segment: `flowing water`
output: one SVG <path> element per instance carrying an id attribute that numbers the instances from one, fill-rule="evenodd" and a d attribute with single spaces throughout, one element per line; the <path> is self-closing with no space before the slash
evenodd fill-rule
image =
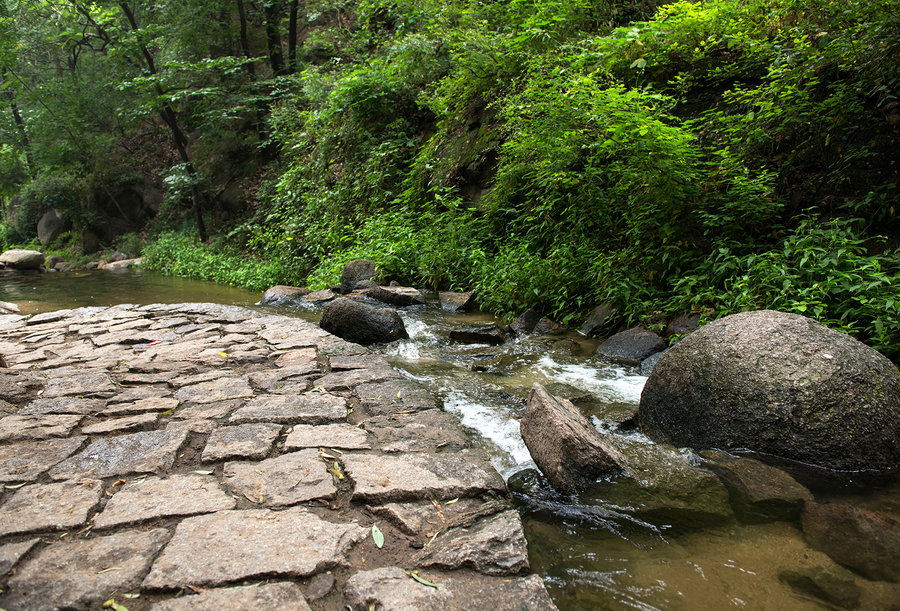
<path id="1" fill-rule="evenodd" d="M 634 444 L 653 444 L 628 425 L 646 379 L 633 369 L 613 366 L 593 356 L 597 342 L 574 336 L 518 338 L 498 347 L 458 345 L 447 340 L 450 329 L 496 320 L 484 314 L 446 315 L 433 303 L 401 312 L 411 338 L 382 348 L 386 357 L 406 375 L 423 383 L 442 399 L 447 410 L 457 414 L 503 476 L 520 482 L 513 492 L 525 525 L 533 571 L 543 576 L 559 609 L 810 609 L 835 608 L 817 599 L 802 595 L 780 581 L 779 576 L 785 568 L 832 564 L 825 555 L 808 548 L 796 521 L 742 521 L 734 517 L 715 520 L 703 516 L 643 515 L 616 494 L 581 498 L 559 496 L 534 475 L 520 472 L 535 467 L 519 434 L 518 421 L 524 412 L 527 393 L 534 382 L 552 386 L 551 391 L 574 396 L 580 408 L 601 429 L 625 436 Z M 90 305 L 130 303 L 209 301 L 251 307 L 260 295 L 245 290 L 137 271 L 121 272 L 96 271 L 0 278 L 0 300 L 19 304 L 24 314 Z M 875 488 L 849 481 L 807 479 L 819 501 L 838 498 L 900 518 L 900 486 Z M 862 590 L 860 608 L 896 609 L 900 596 L 900 585 L 873 581 L 855 577 Z M 318 311 L 280 308 L 277 312 L 317 321 Z"/>

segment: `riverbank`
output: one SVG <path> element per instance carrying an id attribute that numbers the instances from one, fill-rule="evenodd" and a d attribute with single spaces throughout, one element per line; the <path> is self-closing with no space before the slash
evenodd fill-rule
<path id="1" fill-rule="evenodd" d="M 442 411 L 433 397 L 365 348 L 340 340 L 303 321 L 208 303 L 78 309 L 29 317 L 7 316 L 2 319 L 4 369 L 0 426 L 0 479 L 3 483 L 0 556 L 14 571 L 0 596 L 2 606 L 87 606 L 113 599 L 131 609 L 174 608 L 207 600 L 213 605 L 252 606 L 267 599 L 324 609 L 383 607 L 554 608 L 538 577 L 528 575 L 528 557 L 521 522 L 509 503 L 503 480 L 471 443 L 452 414 Z"/>

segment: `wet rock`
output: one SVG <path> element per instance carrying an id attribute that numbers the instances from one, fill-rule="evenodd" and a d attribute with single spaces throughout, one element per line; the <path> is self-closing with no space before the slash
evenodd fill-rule
<path id="1" fill-rule="evenodd" d="M 433 536 L 456 522 L 463 516 L 470 513 L 474 513 L 485 504 L 481 499 L 467 499 L 463 498 L 449 504 L 453 499 L 435 499 L 436 504 L 429 501 L 402 503 L 391 503 L 370 508 L 373 513 L 387 519 L 402 532 L 411 536 L 418 537 L 423 541 L 427 541 Z"/>
<path id="2" fill-rule="evenodd" d="M 335 582 L 334 576 L 329 573 L 320 573 L 311 578 L 306 590 L 306 599 L 310 601 L 315 601 L 325 597 L 331 592 L 334 586 Z"/>
<path id="3" fill-rule="evenodd" d="M 97 269 L 103 269 L 109 271 L 123 271 L 133 267 L 139 267 L 142 263 L 142 258 L 138 257 L 138 258 L 125 259 L 111 262 L 99 265 Z"/>
<path id="4" fill-rule="evenodd" d="M 234 589 L 207 590 L 197 595 L 168 600 L 155 604 L 151 611 L 215 611 L 249 609 L 256 611 L 280 611 L 286 609 L 294 611 L 308 611 L 309 607 L 299 587 L 295 584 L 288 582 L 279 582 Z"/>
<path id="5" fill-rule="evenodd" d="M 445 611 L 449 609 L 465 609 L 475 611 L 548 611 L 557 609 L 549 597 L 540 577 L 533 575 L 515 579 L 476 575 L 445 575 L 423 570 L 419 574 L 422 578 L 437 584 L 437 588 L 425 586 L 412 579 L 405 570 L 395 567 L 386 567 L 367 571 L 358 572 L 348 580 L 344 590 L 345 599 L 353 611 L 367 611 L 373 607 L 383 609 L 414 609 L 418 611 Z"/>
<path id="6" fill-rule="evenodd" d="M 532 496 L 544 496 L 545 492 L 553 488 L 543 475 L 537 469 L 527 468 L 516 472 L 507 479 L 507 488 L 510 492 L 521 495 Z"/>
<path id="7" fill-rule="evenodd" d="M 169 537 L 169 532 L 163 528 L 142 532 L 125 532 L 107 536 L 73 540 L 53 544 L 40 551 L 36 557 L 20 566 L 8 583 L 9 593 L 6 601 L 10 609 L 98 608 L 107 600 L 119 593 L 137 590 L 153 558 Z M 114 566 L 116 570 L 104 570 Z"/>
<path id="8" fill-rule="evenodd" d="M 837 470 L 882 470 L 894 468 L 900 461 L 900 371 L 887 358 L 856 340 L 802 316 L 772 311 L 758 311 L 727 316 L 699 329 L 670 348 L 655 367 L 644 388 L 640 405 L 640 418 L 645 432 L 656 439 L 698 449 L 739 447 Z"/>
<path id="9" fill-rule="evenodd" d="M 324 424 L 346 420 L 347 406 L 346 399 L 328 393 L 312 391 L 297 396 L 283 395 L 262 395 L 250 400 L 230 417 L 229 422 L 235 424 L 255 422 L 272 422 L 286 424 Z"/>
<path id="10" fill-rule="evenodd" d="M 582 324 L 578 331 L 581 335 L 588 336 L 593 336 L 603 329 L 611 324 L 617 315 L 616 309 L 611 304 L 603 303 L 594 308 Z"/>
<path id="11" fill-rule="evenodd" d="M 153 429 L 160 417 L 158 413 L 146 413 L 126 417 L 110 419 L 105 421 L 82 427 L 81 431 L 83 434 L 94 435 L 104 434 L 116 432 L 132 432 Z"/>
<path id="12" fill-rule="evenodd" d="M 858 604 L 862 590 L 857 584 L 852 573 L 838 566 L 823 567 L 817 566 L 815 567 L 803 567 L 785 570 L 780 573 L 779 579 L 803 594 L 807 594 L 843 608 L 853 608 Z"/>
<path id="13" fill-rule="evenodd" d="M 701 456 L 707 461 L 704 465 L 715 473 L 732 492 L 732 499 L 744 514 L 780 519 L 788 519 L 798 517 L 804 502 L 814 500 L 811 493 L 784 471 L 750 458 L 739 458 L 720 451 L 710 450 L 701 452 Z"/>
<path id="14" fill-rule="evenodd" d="M 375 261 L 363 259 L 349 261 L 344 267 L 341 278 L 340 292 L 346 294 L 354 290 L 362 282 L 376 278 L 379 272 Z"/>
<path id="15" fill-rule="evenodd" d="M 169 469 L 174 462 L 177 453 L 186 440 L 186 433 L 171 431 L 149 431 L 99 439 L 93 442 L 82 452 L 58 464 L 51 469 L 50 474 L 53 479 L 68 479 L 89 476 L 101 478 L 137 473 L 146 473 Z"/>
<path id="16" fill-rule="evenodd" d="M 336 294 L 331 289 L 322 289 L 324 290 L 315 291 L 308 294 L 302 300 L 309 303 L 323 303 L 332 301 L 336 298 Z"/>
<path id="17" fill-rule="evenodd" d="M 38 270 L 44 262 L 45 257 L 41 252 L 32 250 L 18 249 L 11 249 L 0 254 L 0 265 L 19 270 Z"/>
<path id="18" fill-rule="evenodd" d="M 260 459 L 264 458 L 281 432 L 282 425 L 271 423 L 258 423 L 221 427 L 212 432 L 204 449 L 201 460 L 205 462 L 213 462 L 230 458 Z"/>
<path id="19" fill-rule="evenodd" d="M 541 319 L 541 317 L 538 311 L 534 309 L 528 309 L 514 320 L 510 325 L 510 330 L 517 335 L 523 335 L 532 333 Z"/>
<path id="20" fill-rule="evenodd" d="M 451 498 L 477 495 L 489 491 L 501 491 L 505 489 L 505 483 L 489 463 L 465 450 L 454 454 L 407 454 L 403 455 L 343 454 L 342 460 L 347 474 L 355 484 L 352 500 L 373 503 L 414 500 L 426 498 Z"/>
<path id="21" fill-rule="evenodd" d="M 444 311 L 455 313 L 466 312 L 474 303 L 474 292 L 440 292 L 438 294 L 441 307 Z"/>
<path id="22" fill-rule="evenodd" d="M 25 554 L 29 552 L 39 543 L 40 539 L 34 538 L 17 543 L 0 546 L 0 579 L 3 579 Z"/>
<path id="23" fill-rule="evenodd" d="M 540 384 L 534 384 L 530 393 L 525 414 L 520 423 L 522 437 L 533 459 L 555 488 L 565 493 L 570 494 L 583 490 L 595 483 L 598 477 L 619 474 L 626 466 L 626 460 L 616 449 L 606 442 L 570 401 L 552 396 Z"/>
<path id="24" fill-rule="evenodd" d="M 20 311 L 18 305 L 10 302 L 0 301 L 0 314 L 16 314 Z"/>
<path id="25" fill-rule="evenodd" d="M 616 334 L 603 342 L 597 349 L 597 354 L 615 362 L 627 365 L 638 365 L 644 360 L 655 353 L 660 352 L 666 348 L 666 342 L 654 332 L 639 327 L 635 327 Z"/>
<path id="26" fill-rule="evenodd" d="M 269 305 L 274 306 L 295 305 L 303 302 L 303 297 L 313 292 L 306 288 L 297 287 L 282 285 L 276 285 L 266 290 L 258 305 Z"/>
<path id="27" fill-rule="evenodd" d="M 512 575 L 528 571 L 529 567 L 526 542 L 518 512 L 513 509 L 483 519 L 469 527 L 453 529 L 433 540 L 426 549 L 419 554 L 415 560 L 416 566 L 441 568 L 452 570 L 463 568 L 470 568 L 482 573 L 492 575 Z"/>
<path id="28" fill-rule="evenodd" d="M 284 449 L 287 451 L 306 448 L 334 448 L 344 450 L 353 450 L 368 449 L 372 447 L 368 435 L 364 429 L 348 424 L 329 424 L 316 426 L 306 425 L 295 425 L 284 442 Z"/>
<path id="29" fill-rule="evenodd" d="M 83 417 L 79 415 L 20 415 L 16 414 L 0 419 L 0 442 L 34 439 L 44 439 L 52 437 L 65 437 L 79 424 Z"/>
<path id="30" fill-rule="evenodd" d="M 378 308 L 345 298 L 340 298 L 328 304 L 323 310 L 320 325 L 322 329 L 349 341 L 364 345 L 379 343 L 387 343 L 401 339 L 407 339 L 408 335 L 402 320 L 395 310 L 388 308 Z"/>
<path id="31" fill-rule="evenodd" d="M 9 483 L 15 482 L 32 481 L 53 466 L 62 461 L 74 453 L 80 448 L 86 437 L 81 436 L 64 439 L 54 439 L 45 441 L 18 443 L 0 446 L 0 482 Z"/>
<path id="32" fill-rule="evenodd" d="M 662 357 L 665 353 L 665 351 L 661 351 L 654 354 L 646 358 L 640 363 L 640 367 L 641 375 L 645 376 L 649 376 L 656 364 Z"/>
<path id="33" fill-rule="evenodd" d="M 82 525 L 87 520 L 89 512 L 99 503 L 102 493 L 102 482 L 95 480 L 80 480 L 78 481 L 29 485 L 15 491 L 0 509 L 0 536 L 12 534 L 23 534 L 46 530 L 62 530 Z"/>
<path id="34" fill-rule="evenodd" d="M 482 326 L 462 328 L 450 331 L 449 336 L 450 340 L 464 344 L 477 344 L 500 345 L 506 341 L 506 333 L 496 324 Z"/>
<path id="35" fill-rule="evenodd" d="M 701 316 L 700 314 L 683 314 L 676 317 L 668 323 L 665 332 L 666 337 L 677 336 L 684 336 L 690 334 L 698 328 Z"/>
<path id="36" fill-rule="evenodd" d="M 337 491 L 332 474 L 327 471 L 327 465 L 315 450 L 303 450 L 285 454 L 256 463 L 250 462 L 229 462 L 224 465 L 223 473 L 225 485 L 238 494 L 256 503 L 272 507 L 287 506 L 314 499 L 322 499 L 333 498 Z"/>
<path id="37" fill-rule="evenodd" d="M 197 474 L 173 475 L 165 478 L 153 477 L 128 482 L 113 495 L 103 511 L 94 521 L 94 527 L 100 529 L 142 522 L 164 517 L 187 516 L 224 510 L 233 509 L 236 503 L 234 499 L 223 491 L 215 477 Z"/>
<path id="38" fill-rule="evenodd" d="M 804 536 L 813 548 L 823 551 L 836 562 L 854 570 L 873 580 L 900 581 L 900 523 L 886 515 L 842 504 L 826 504 L 807 502 L 802 515 L 802 524 Z"/>
<path id="39" fill-rule="evenodd" d="M 544 388 L 548 393 L 555 397 L 565 399 L 574 403 L 596 400 L 596 397 L 591 393 L 566 383 L 558 382 L 550 382 Z"/>
<path id="40" fill-rule="evenodd" d="M 346 554 L 353 545 L 369 535 L 369 531 L 354 523 L 334 523 L 325 521 L 306 509 L 292 508 L 276 512 L 266 510 L 224 511 L 185 519 L 179 524 L 171 541 L 157 560 L 143 583 L 143 587 L 172 589 L 185 585 L 210 586 L 258 576 L 302 577 L 347 564 Z"/>
<path id="41" fill-rule="evenodd" d="M 405 307 L 416 306 L 425 304 L 425 296 L 418 290 L 411 287 L 386 287 L 376 286 L 365 291 L 365 295 L 378 301 L 399 307 Z"/>
<path id="42" fill-rule="evenodd" d="M 534 334 L 543 336 L 559 334 L 566 331 L 566 326 L 559 323 L 548 318 L 541 318 L 533 330 Z"/>
<path id="43" fill-rule="evenodd" d="M 575 356 L 581 354 L 581 349 L 578 343 L 573 340 L 565 338 L 567 339 L 555 340 L 551 346 L 551 350 L 554 354 L 566 356 Z"/>
<path id="44" fill-rule="evenodd" d="M 245 378 L 228 377 L 183 387 L 176 391 L 175 398 L 181 401 L 203 404 L 242 398 L 249 398 L 253 396 L 253 392 Z"/>

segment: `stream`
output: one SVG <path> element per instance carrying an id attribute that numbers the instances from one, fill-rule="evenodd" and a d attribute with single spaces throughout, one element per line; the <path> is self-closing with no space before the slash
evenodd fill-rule
<path id="1" fill-rule="evenodd" d="M 432 295 L 428 305 L 400 311 L 411 338 L 380 348 L 393 365 L 434 392 L 448 411 L 456 414 L 504 478 L 516 481 L 513 495 L 525 524 L 532 570 L 542 576 L 559 609 L 816 609 L 836 608 L 793 589 L 778 578 L 785 567 L 830 562 L 824 555 L 807 547 L 797 521 L 716 520 L 640 514 L 621 494 L 581 499 L 557 495 L 533 473 L 521 471 L 536 468 L 520 436 L 518 424 L 530 386 L 537 382 L 577 398 L 577 404 L 599 429 L 616 429 L 609 422 L 626 421 L 636 410 L 646 378 L 634 369 L 610 365 L 593 355 L 598 342 L 572 334 L 550 337 L 520 337 L 498 347 L 454 344 L 447 339 L 451 329 L 497 320 L 481 313 L 449 315 L 441 311 Z M 318 321 L 318 309 L 258 308 L 259 293 L 134 270 L 126 272 L 95 271 L 0 277 L 0 300 L 16 303 L 27 314 L 74 307 L 126 303 L 171 303 L 199 301 L 243 306 Z M 875 488 L 848 479 L 802 479 L 819 501 L 837 498 L 900 519 L 900 485 Z M 855 577 L 862 592 L 859 605 L 864 608 L 895 608 L 900 596 L 900 585 Z M 653 446 L 638 431 L 621 427 L 631 444 Z"/>

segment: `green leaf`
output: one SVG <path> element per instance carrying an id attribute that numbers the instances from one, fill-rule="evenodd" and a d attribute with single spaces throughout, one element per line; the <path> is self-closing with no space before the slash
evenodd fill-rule
<path id="1" fill-rule="evenodd" d="M 435 588 L 436 590 L 439 586 L 419 576 L 417 571 L 410 572 L 405 570 L 405 573 L 416 581 L 426 586 Z"/>
<path id="2" fill-rule="evenodd" d="M 383 547 L 385 539 L 382 531 L 378 528 L 377 523 L 372 525 L 372 537 L 375 544 L 379 549 Z"/>

